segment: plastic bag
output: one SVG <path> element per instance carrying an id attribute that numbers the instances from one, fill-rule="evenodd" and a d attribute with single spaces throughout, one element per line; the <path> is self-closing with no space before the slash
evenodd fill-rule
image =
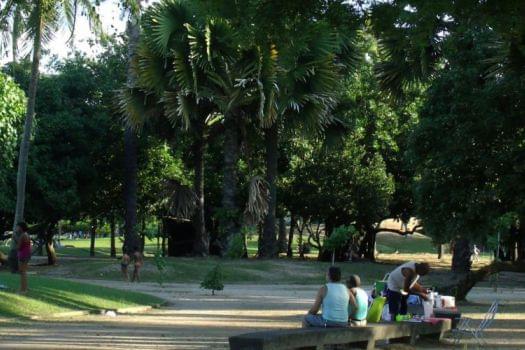
<path id="1" fill-rule="evenodd" d="M 382 312 L 386 302 L 386 298 L 384 297 L 379 296 L 374 299 L 368 311 L 367 320 L 368 323 L 376 323 L 380 321 L 381 320 Z"/>

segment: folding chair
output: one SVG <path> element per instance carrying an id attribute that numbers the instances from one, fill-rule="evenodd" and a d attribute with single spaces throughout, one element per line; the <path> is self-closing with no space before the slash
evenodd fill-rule
<path id="1" fill-rule="evenodd" d="M 452 331 L 454 338 L 454 344 L 457 345 L 459 344 L 464 335 L 469 335 L 473 337 L 480 346 L 486 345 L 486 341 L 484 338 L 484 330 L 488 328 L 492 323 L 497 313 L 498 309 L 499 301 L 495 300 L 490 307 L 488 311 L 485 315 L 482 321 L 476 326 L 472 325 L 473 320 L 470 318 L 461 318 L 457 328 Z"/>

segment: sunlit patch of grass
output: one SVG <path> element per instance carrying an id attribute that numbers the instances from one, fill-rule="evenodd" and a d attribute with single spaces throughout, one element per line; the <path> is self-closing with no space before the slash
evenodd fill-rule
<path id="1" fill-rule="evenodd" d="M 39 316 L 44 317 L 56 313 L 87 310 L 116 309 L 158 304 L 163 301 L 158 298 L 140 293 L 124 291 L 87 284 L 39 276 L 29 276 L 29 292 L 25 295 L 16 294 L 19 281 L 19 276 L 6 273 L 0 273 L 0 282 L 9 288 L 0 292 L 0 316 L 11 317 L 24 317 Z"/>

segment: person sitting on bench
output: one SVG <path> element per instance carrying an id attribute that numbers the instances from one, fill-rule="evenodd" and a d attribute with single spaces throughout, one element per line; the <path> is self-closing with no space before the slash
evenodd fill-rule
<path id="1" fill-rule="evenodd" d="M 327 277 L 328 283 L 321 287 L 318 292 L 314 304 L 306 316 L 303 321 L 303 327 L 347 327 L 349 316 L 348 312 L 349 304 L 349 293 L 348 289 L 341 281 L 341 270 L 337 267 L 333 266 L 328 269 Z M 322 307 L 322 315 L 318 314 Z"/>
<path id="2" fill-rule="evenodd" d="M 351 275 L 347 281 L 347 286 L 350 292 L 349 295 L 349 324 L 352 326 L 366 326 L 367 322 L 366 320 L 367 316 L 368 308 L 368 294 L 361 287 L 360 289 L 361 283 L 359 275 Z"/>
<path id="3" fill-rule="evenodd" d="M 397 315 L 406 315 L 408 307 L 407 302 L 409 293 L 418 295 L 425 300 L 428 300 L 427 290 L 417 283 L 420 277 L 428 274 L 430 270 L 430 267 L 428 263 L 418 263 L 411 261 L 397 267 L 389 276 L 387 282 L 387 297 L 390 315 L 392 320 L 395 320 Z"/>

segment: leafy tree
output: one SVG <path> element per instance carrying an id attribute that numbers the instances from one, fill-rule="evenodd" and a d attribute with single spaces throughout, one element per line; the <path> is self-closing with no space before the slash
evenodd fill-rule
<path id="1" fill-rule="evenodd" d="M 394 183 L 392 178 L 386 171 L 385 163 L 379 154 L 368 154 L 366 148 L 361 142 L 364 136 L 358 128 L 354 133 L 348 134 L 344 139 L 342 147 L 334 149 L 327 149 L 315 144 L 302 142 L 298 144 L 291 161 L 291 168 L 286 175 L 286 186 L 285 205 L 293 214 L 302 217 L 305 221 L 325 222 L 325 232 L 331 233 L 334 228 L 341 225 L 354 225 L 363 237 L 369 231 L 375 229 L 375 223 L 380 222 L 388 213 L 388 208 L 394 189 Z M 309 242 L 321 249 L 320 238 L 318 234 L 310 235 Z M 343 252 L 339 253 L 337 259 L 343 259 Z M 370 243 L 373 252 L 374 241 Z M 373 258 L 373 254 L 367 257 Z"/>
<path id="2" fill-rule="evenodd" d="M 519 122 L 522 97 L 521 82 L 512 77 L 492 79 L 486 77 L 486 60 L 492 48 L 485 45 L 493 34 L 488 30 L 470 30 L 449 41 L 450 64 L 433 83 L 421 113 L 421 121 L 414 132 L 411 142 L 411 156 L 420 177 L 416 184 L 416 204 L 425 226 L 425 231 L 439 242 L 455 239 L 457 249 L 461 248 L 467 252 L 456 250 L 452 268 L 456 272 L 468 272 L 470 268 L 470 250 L 468 241 L 484 242 L 495 230 L 500 217 L 512 211 L 521 212 L 522 206 L 519 200 L 522 188 L 516 180 L 522 170 L 516 161 L 522 154 L 520 136 L 523 132 L 523 125 Z"/>
<path id="3" fill-rule="evenodd" d="M 14 194 L 10 183 L 14 176 L 14 163 L 19 130 L 21 126 L 22 117 L 24 112 L 25 97 L 24 93 L 11 78 L 0 72 L 0 213 L 12 213 L 13 200 Z M 1 229 L 6 229 L 6 221 L 0 224 Z M 5 216 L 1 214 L 2 219 Z"/>
<path id="4" fill-rule="evenodd" d="M 356 232 L 355 228 L 352 226 L 339 226 L 334 229 L 330 236 L 325 239 L 323 246 L 323 250 L 331 251 L 332 255 L 332 264 L 336 263 L 335 262 L 335 256 L 336 250 L 340 250 L 345 248 L 351 238 Z"/>
<path id="5" fill-rule="evenodd" d="M 20 17 L 27 18 L 26 30 L 32 43 L 32 59 L 31 76 L 27 96 L 28 94 L 24 131 L 20 145 L 17 178 L 17 196 L 14 223 L 23 220 L 24 216 L 26 185 L 26 178 L 28 163 L 30 139 L 32 132 L 34 117 L 42 47 L 63 22 L 68 24 L 72 34 L 74 33 L 78 8 L 83 8 L 85 14 L 91 22 L 93 29 L 97 34 L 101 33 L 100 21 L 96 11 L 95 3 L 89 0 L 83 1 L 79 4 L 75 1 L 36 0 L 29 2 L 30 6 L 24 1 L 12 1 L 7 3 L 1 14 L 0 23 L 5 23 L 7 17 L 13 15 L 16 23 L 21 24 Z M 16 46 L 16 39 L 13 45 Z M 16 9 L 12 10 L 15 5 Z"/>

